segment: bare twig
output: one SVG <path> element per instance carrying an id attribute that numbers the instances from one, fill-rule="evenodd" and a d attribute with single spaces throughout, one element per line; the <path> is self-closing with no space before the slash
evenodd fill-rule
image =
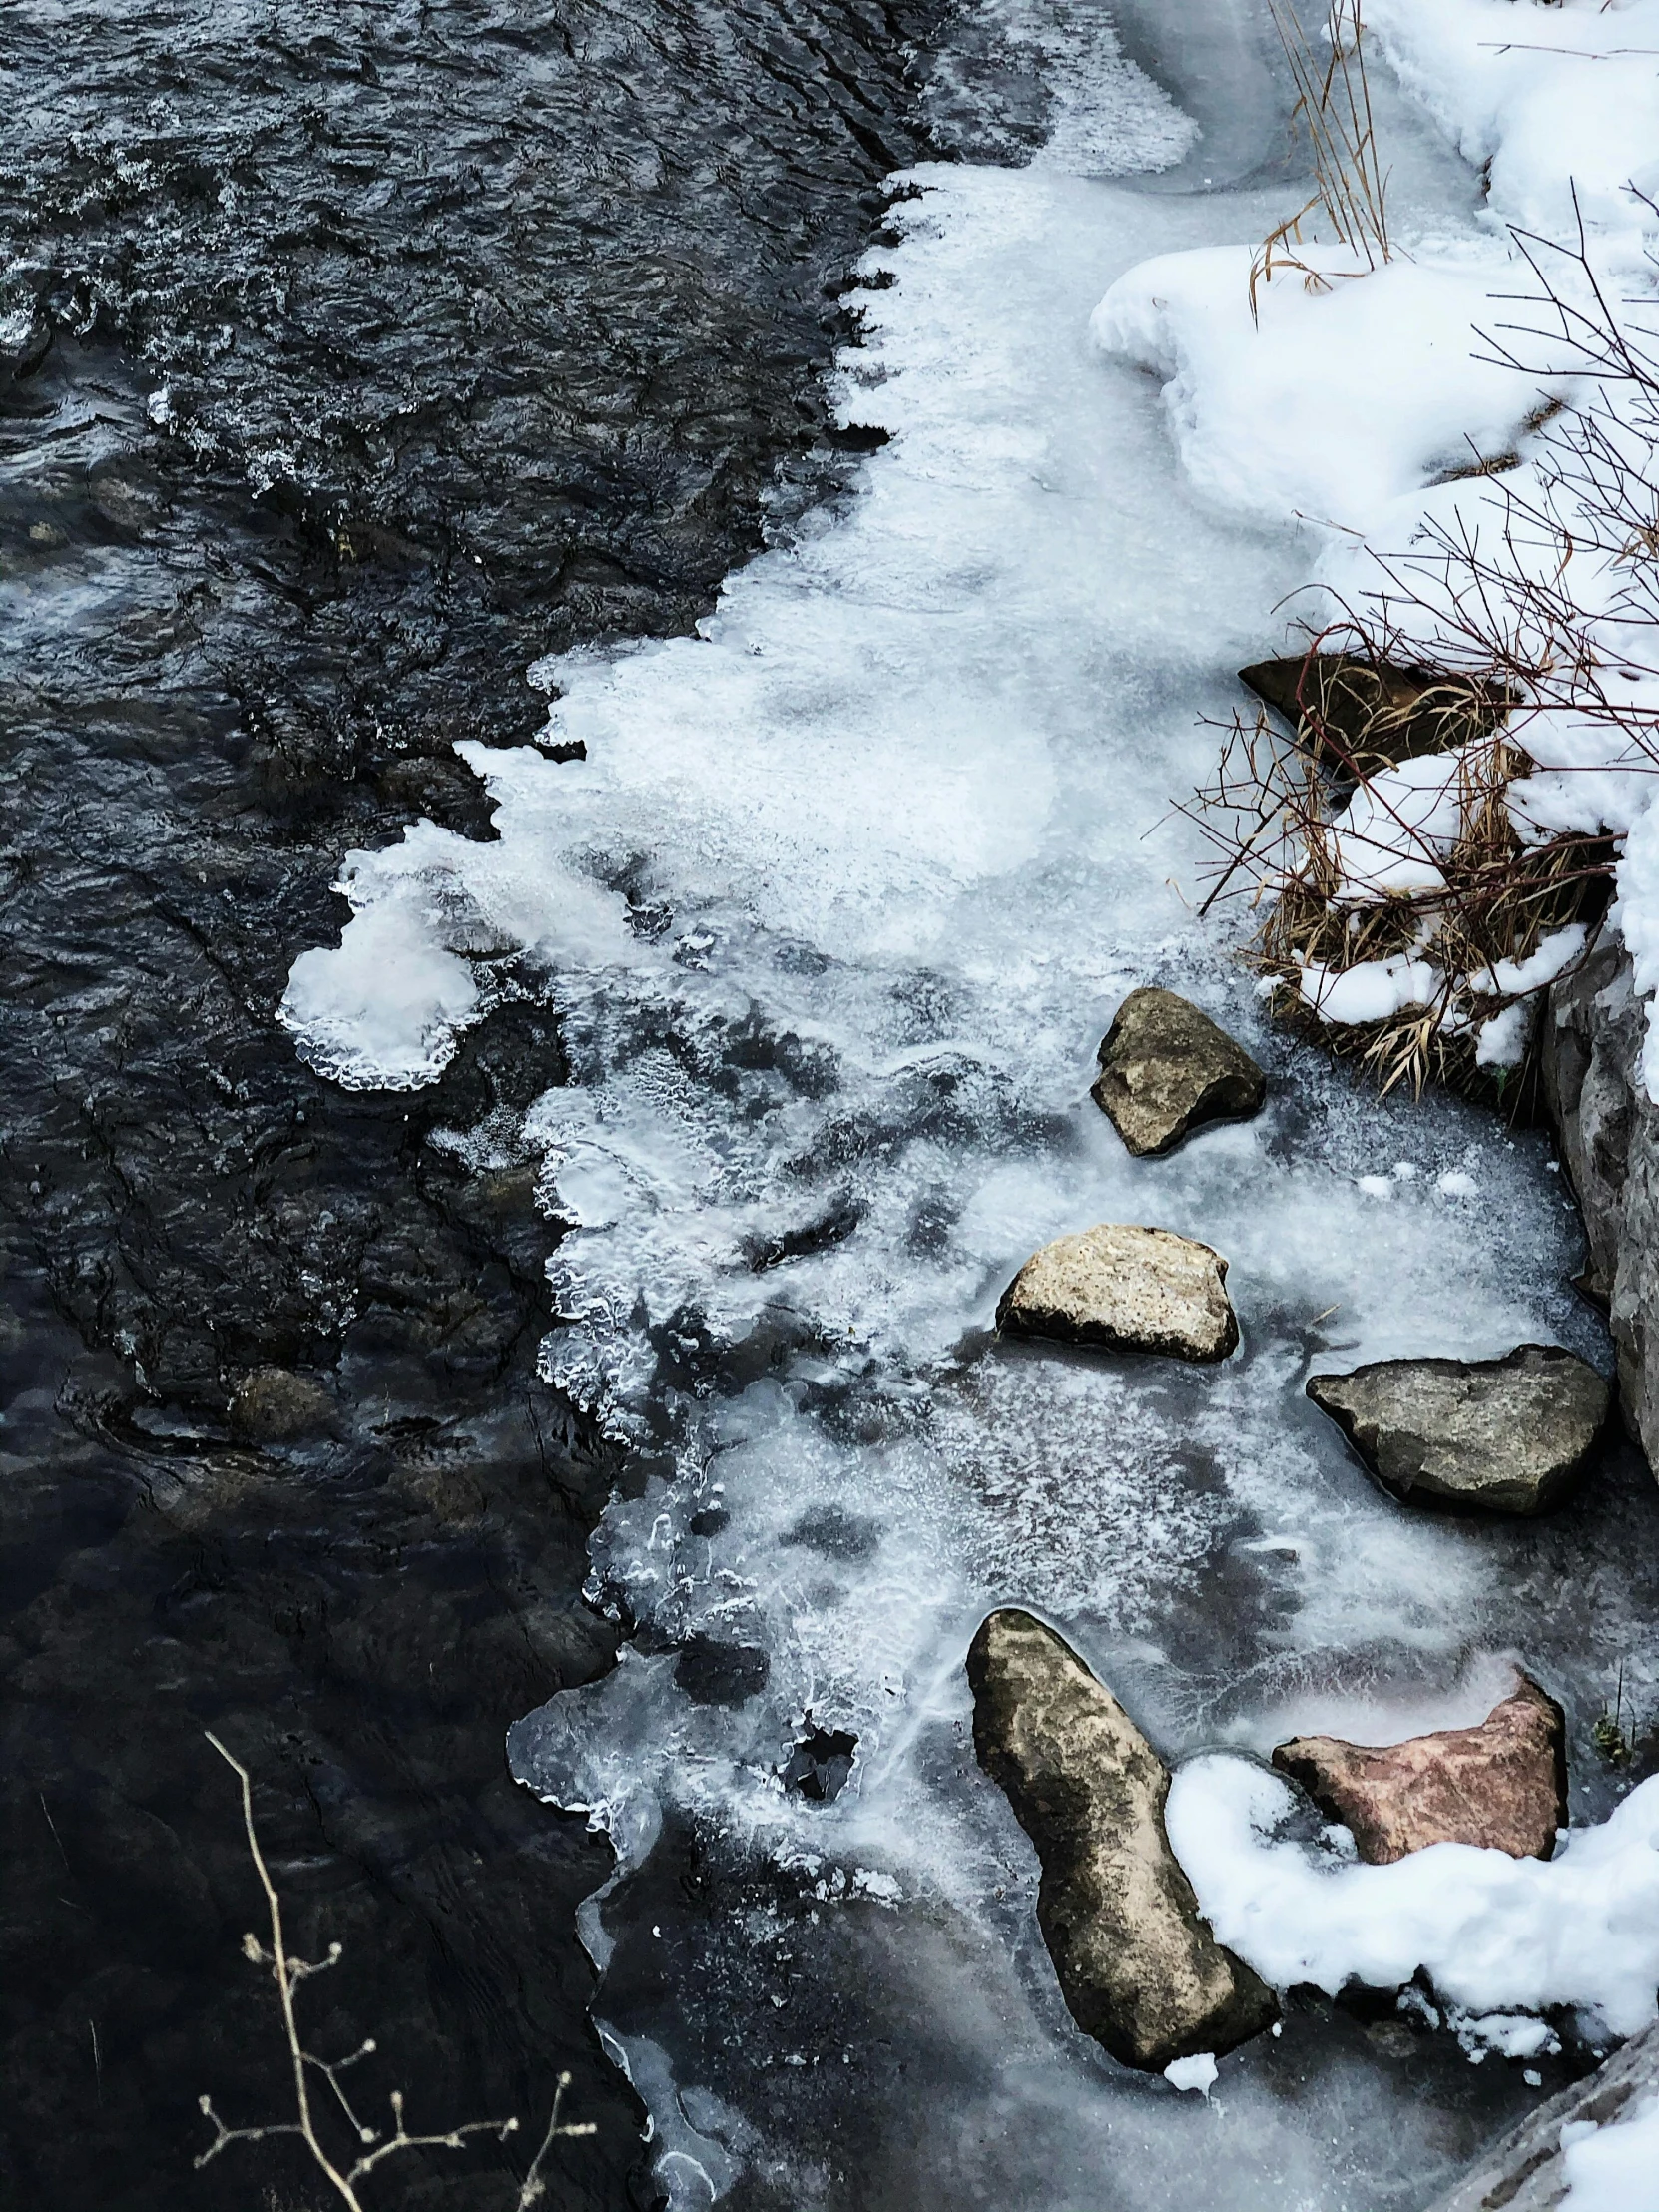
<path id="1" fill-rule="evenodd" d="M 362 2121 L 339 2076 L 379 2048 L 372 2037 L 340 2059 L 327 2060 L 304 2048 L 296 2015 L 295 1992 L 302 1981 L 337 1964 L 342 1946 L 334 1941 L 323 1958 L 309 1961 L 289 1953 L 279 1899 L 259 1841 L 254 1818 L 250 1772 L 211 1731 L 207 1739 L 238 1776 L 247 1844 L 266 1902 L 270 1932 L 268 1944 L 249 1932 L 243 1938 L 243 1954 L 254 1964 L 268 1966 L 276 1984 L 294 2096 L 296 2118 L 254 2126 L 228 2127 L 204 2093 L 198 2104 L 215 2129 L 215 2140 L 194 2161 L 200 2169 L 231 2144 L 283 2135 L 298 2136 L 348 2212 L 365 2212 L 356 2185 L 398 2152 L 422 2149 L 460 2149 L 471 2135 L 494 2133 L 502 2142 L 519 2128 L 517 2117 L 467 2122 L 434 2134 L 409 2134 L 405 2124 L 403 2092 L 391 2091 L 392 2129 L 386 2135 Z M 595 2134 L 595 2124 L 561 2122 L 562 2100 L 572 2077 L 566 2071 L 558 2077 L 548 2129 L 519 2190 L 518 2209 L 522 2212 L 547 2193 L 541 2167 L 557 2139 Z M 331 2157 L 320 2136 L 311 2100 L 309 2075 L 322 2076 L 360 2152 L 348 2166 Z"/>
<path id="2" fill-rule="evenodd" d="M 528 2208 L 546 2194 L 546 2185 L 541 2173 L 543 2163 L 556 2140 L 564 2137 L 587 2136 L 598 2132 L 595 2123 L 561 2123 L 562 2099 L 573 2078 L 567 2070 L 558 2076 L 549 2124 L 520 2190 L 517 2212 L 528 2212 Z"/>

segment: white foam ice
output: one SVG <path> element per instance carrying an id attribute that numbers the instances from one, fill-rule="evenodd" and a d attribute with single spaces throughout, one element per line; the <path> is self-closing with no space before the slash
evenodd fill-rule
<path id="1" fill-rule="evenodd" d="M 863 336 L 836 379 L 839 416 L 889 432 L 848 498 L 734 575 L 696 637 L 575 654 L 545 666 L 550 740 L 587 758 L 462 747 L 493 798 L 498 840 L 476 843 L 420 824 L 390 852 L 352 855 L 343 878 L 356 910 L 340 944 L 297 963 L 285 1013 L 307 1050 L 345 1081 L 429 1080 L 510 967 L 560 1008 L 572 1076 L 528 1117 L 561 1238 L 546 1370 L 636 1454 L 594 1540 L 593 1594 L 642 1625 L 613 1674 L 514 1730 L 514 1768 L 557 1803 L 588 1809 L 638 1868 L 672 1812 L 771 1866 L 817 1916 L 879 1915 L 889 1973 L 933 1974 L 935 2029 L 1002 2067 L 994 2107 L 1023 2142 L 1019 2181 L 960 2168 L 960 2145 L 990 2122 L 959 2085 L 918 2100 L 908 2157 L 956 2202 L 1073 2203 L 1110 2141 L 1145 2152 L 1113 2181 L 1113 2204 L 1339 2207 L 1365 2172 L 1380 2203 L 1407 2201 L 1452 2148 L 1399 2140 L 1404 2090 L 1336 2054 L 1292 2097 L 1273 2087 L 1272 2055 L 1226 2060 L 1209 2103 L 1130 2083 L 1071 2028 L 1029 1947 L 1032 1860 L 1001 1799 L 965 1756 L 965 1645 L 989 1603 L 1016 1598 L 1054 1617 L 1172 1753 L 1295 1727 L 1336 1698 L 1404 1732 L 1537 1624 L 1485 1531 L 1410 1515 L 1375 1492 L 1301 1396 L 1308 1366 L 1411 1352 L 1498 1353 L 1527 1338 L 1593 1340 L 1561 1289 L 1575 1230 L 1535 1146 L 1444 1100 L 1381 1103 L 1274 1037 L 1224 935 L 1193 913 L 1200 840 L 1169 804 L 1208 775 L 1235 668 L 1270 645 L 1301 556 L 1288 533 L 1207 510 L 1178 475 L 1152 384 L 1090 348 L 1089 313 L 1115 276 L 1144 256 L 1268 229 L 1278 200 L 1161 198 L 1068 174 L 1053 153 L 1028 169 L 926 167 L 892 217 L 902 242 L 869 258 Z M 1228 1255 L 1244 1350 L 1211 1372 L 996 1348 L 987 1333 L 1010 1274 L 1047 1237 L 1114 1219 L 1190 1232 Z M 1211 1131 L 1168 1160 L 1134 1162 L 1088 1097 L 1095 1046 L 1125 990 L 1158 979 L 1189 992 L 1273 1063 L 1277 1090 L 1261 1121 Z M 796 2064 L 798 2027 L 757 1999 L 734 2033 L 674 2054 L 677 2076 L 740 2108 L 749 2092 L 722 2068 Z M 780 1769 L 808 1722 L 857 1736 L 852 1781 L 831 1804 L 785 1791 Z M 1127 149 L 1171 148 L 1167 104 L 1142 80 Z"/>

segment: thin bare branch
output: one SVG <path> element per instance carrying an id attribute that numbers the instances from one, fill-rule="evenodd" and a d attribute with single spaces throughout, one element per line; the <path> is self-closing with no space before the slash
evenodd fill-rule
<path id="1" fill-rule="evenodd" d="M 411 2134 L 406 2125 L 402 2090 L 391 2091 L 392 2128 L 387 2135 L 363 2122 L 339 2076 L 379 2050 L 372 2036 L 341 2058 L 328 2060 L 303 2047 L 294 2000 L 299 1983 L 338 1964 L 342 1946 L 334 1941 L 320 1960 L 294 1957 L 287 1948 L 280 1900 L 259 1841 L 253 1810 L 251 1777 L 248 1770 L 211 1731 L 207 1739 L 239 1778 L 246 1841 L 267 1905 L 270 1937 L 264 1941 L 249 1932 L 241 1947 L 249 1961 L 269 1970 L 276 1984 L 297 2117 L 243 2127 L 228 2127 L 205 2094 L 198 2104 L 215 2129 L 215 2139 L 194 2161 L 200 2169 L 234 2143 L 256 2143 L 277 2136 L 297 2136 L 348 2212 L 365 2212 L 356 2186 L 399 2152 L 463 2148 L 473 2136 L 493 2134 L 503 2142 L 520 2127 L 517 2119 L 467 2121 L 443 2131 Z M 542 2168 L 557 2140 L 596 2134 L 595 2123 L 564 2123 L 561 2103 L 572 2079 L 567 2071 L 558 2076 L 548 2128 L 519 2191 L 520 2212 L 547 2193 Z M 340 2116 L 360 2148 L 348 2168 L 331 2157 L 319 2134 L 308 2086 L 310 2072 L 324 2077 Z"/>

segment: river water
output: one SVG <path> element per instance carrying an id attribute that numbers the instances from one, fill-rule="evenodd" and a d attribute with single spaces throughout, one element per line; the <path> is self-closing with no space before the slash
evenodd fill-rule
<path id="1" fill-rule="evenodd" d="M 8 2048 L 31 2086 L 9 2154 L 22 2203 L 222 2202 L 229 2165 L 186 2173 L 198 2085 L 239 2116 L 273 2086 L 256 1989 L 233 1952 L 248 1886 L 204 1721 L 245 1750 L 307 1923 L 362 1958 L 329 2033 L 394 2032 L 422 2098 L 531 2112 L 560 2063 L 600 2136 L 568 2152 L 569 2201 L 781 2206 L 1412 2207 L 1534 2094 L 1516 2069 L 1391 2015 L 1303 1999 L 1200 2100 L 1117 2070 L 1065 2018 L 1034 1927 L 1031 1853 L 971 1756 L 962 1654 L 989 1603 L 1029 1602 L 1066 1629 L 1171 1757 L 1330 1724 L 1364 1735 L 1476 1716 L 1519 1653 L 1570 1709 L 1576 1818 L 1603 1814 L 1614 1787 L 1587 1740 L 1618 1663 L 1652 1664 L 1659 1499 L 1631 1453 L 1615 1448 L 1571 1510 L 1525 1530 L 1415 1519 L 1376 1494 L 1300 1395 L 1307 1363 L 1557 1339 L 1604 1358 L 1598 1324 L 1569 1291 L 1578 1229 L 1543 1142 L 1448 1100 L 1381 1102 L 1263 1026 L 1223 930 L 1193 920 L 1196 847 L 1168 803 L 1205 776 L 1237 666 L 1276 642 L 1307 546 L 1203 511 L 1178 480 L 1153 384 L 1089 353 L 1088 310 L 1146 253 L 1259 237 L 1297 201 L 1266 24 L 1247 9 L 1005 5 L 948 15 L 250 14 L 246 25 L 27 16 L 28 157 L 12 171 L 31 276 L 8 478 L 23 656 L 12 711 L 37 819 L 12 857 L 27 987 L 10 994 L 18 1100 L 6 1156 L 20 1314 L 9 1429 L 17 1568 Z M 1230 1256 L 1242 1354 L 1204 1374 L 996 1347 L 989 1320 L 1011 1269 L 1049 1235 L 1116 1218 L 1199 1234 Z M 1254 1045 L 1276 1078 L 1269 1112 L 1161 1162 L 1129 1162 L 1086 1091 L 1114 1000 L 1137 980 L 1186 989 Z M 1399 223 L 1466 230 L 1478 188 L 1382 86 Z M 510 2202 L 485 2159 L 448 2194 Z"/>

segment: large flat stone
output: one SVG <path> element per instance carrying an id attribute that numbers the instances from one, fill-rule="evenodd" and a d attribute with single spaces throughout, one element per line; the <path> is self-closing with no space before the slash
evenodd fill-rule
<path id="1" fill-rule="evenodd" d="M 1367 1747 L 1327 1737 L 1298 1738 L 1275 1749 L 1272 1764 L 1301 1785 L 1326 1815 L 1351 1830 L 1362 1860 L 1384 1865 L 1431 1845 L 1448 1841 L 1503 1851 L 1514 1857 L 1549 1858 L 1567 1814 L 1564 1716 L 1560 1707 L 1523 1674 L 1514 1690 L 1478 1727 L 1436 1732 L 1386 1747 Z"/>
<path id="2" fill-rule="evenodd" d="M 1166 1154 L 1195 1129 L 1220 1120 L 1247 1118 L 1260 1111 L 1266 1095 L 1266 1074 L 1243 1048 L 1197 1007 L 1174 993 L 1146 986 L 1131 992 L 1122 1004 L 1099 1051 L 1100 1073 L 1091 1092 L 1133 1155 L 1142 1156 Z"/>
<path id="3" fill-rule="evenodd" d="M 1103 1224 L 1043 1247 L 1024 1265 L 997 1306 L 998 1329 L 1088 1346 L 1155 1354 L 1202 1364 L 1225 1359 L 1239 1344 L 1238 1324 L 1224 1286 L 1228 1263 L 1207 1246 L 1161 1229 Z"/>
<path id="4" fill-rule="evenodd" d="M 1490 734 L 1508 711 L 1503 697 L 1473 679 L 1369 661 L 1343 654 L 1319 653 L 1273 659 L 1240 670 L 1240 681 L 1290 723 L 1300 742 L 1341 783 L 1350 783 L 1410 758 L 1440 752 Z"/>
<path id="5" fill-rule="evenodd" d="M 1037 1917 L 1067 2004 L 1077 2023 L 1124 2063 L 1156 2072 L 1178 2057 L 1229 2049 L 1272 2023 L 1277 2000 L 1250 1968 L 1214 1940 L 1168 1841 L 1163 1818 L 1170 1776 L 1121 1705 L 1060 1636 L 1024 1611 L 1009 1608 L 988 1615 L 973 1639 L 966 1666 L 974 1697 L 974 1743 L 981 1766 L 1004 1789 L 1042 1864 Z"/>
<path id="6" fill-rule="evenodd" d="M 1344 1375 L 1314 1376 L 1307 1384 L 1307 1394 L 1338 1422 L 1377 1477 L 1402 1498 L 1525 1515 L 1543 1510 L 1561 1495 L 1586 1463 L 1607 1420 L 1611 1387 L 1595 1370 L 1562 1348 L 1528 1344 L 1495 1361 L 1403 1360 L 1373 1364 Z"/>

